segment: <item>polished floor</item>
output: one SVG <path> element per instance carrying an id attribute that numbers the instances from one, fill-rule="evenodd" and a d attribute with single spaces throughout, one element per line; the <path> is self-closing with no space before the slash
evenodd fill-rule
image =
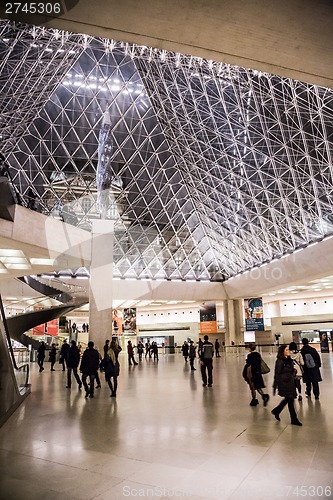
<path id="1" fill-rule="evenodd" d="M 308 497 L 315 498 L 333 498 L 333 354 L 322 354 L 323 365 L 320 401 L 308 398 L 296 403 L 297 413 L 304 427 L 291 426 L 287 408 L 282 412 L 280 423 L 269 412 L 281 397 L 272 395 L 267 407 L 249 407 L 250 393 L 241 375 L 246 352 L 242 355 L 230 354 L 214 360 L 214 384 L 212 388 L 202 387 L 200 371 L 191 372 L 180 354 L 161 356 L 158 364 L 146 359 L 137 366 L 128 367 L 125 354 L 121 359 L 118 398 L 112 398 L 102 378 L 102 389 L 96 389 L 95 399 L 87 399 L 74 383 L 71 390 L 65 388 L 65 375 L 58 366 L 56 372 L 50 372 L 50 363 L 45 363 L 45 370 L 41 375 L 33 364 L 31 377 L 32 393 L 0 430 L 0 498 L 8 500 L 73 500 L 77 499 L 114 500 L 128 498 L 255 499 Z M 265 359 L 272 369 L 276 355 L 266 355 Z M 272 372 L 264 376 L 271 394 Z"/>

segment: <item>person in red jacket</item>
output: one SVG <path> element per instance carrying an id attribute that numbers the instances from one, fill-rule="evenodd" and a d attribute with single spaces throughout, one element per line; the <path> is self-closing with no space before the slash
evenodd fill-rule
<path id="1" fill-rule="evenodd" d="M 134 356 L 134 349 L 132 344 L 131 341 L 128 341 L 127 349 L 128 357 L 128 361 L 129 365 L 132 365 L 132 361 L 134 365 L 135 365 L 139 364 L 135 361 Z"/>

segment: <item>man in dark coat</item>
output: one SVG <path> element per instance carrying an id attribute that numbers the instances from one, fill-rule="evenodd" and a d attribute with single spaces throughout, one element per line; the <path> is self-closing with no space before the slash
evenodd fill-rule
<path id="1" fill-rule="evenodd" d="M 46 346 L 44 342 L 43 340 L 38 348 L 37 353 L 37 363 L 39 367 L 39 372 L 41 372 L 44 370 L 43 363 L 45 358 L 45 354 Z"/>
<path id="2" fill-rule="evenodd" d="M 204 343 L 203 341 L 200 357 L 201 372 L 203 385 L 205 387 L 208 381 L 208 387 L 211 387 L 213 383 L 213 378 L 212 374 L 213 368 L 213 363 L 214 347 L 212 343 L 208 340 L 209 338 L 207 334 L 204 337 Z"/>
<path id="3" fill-rule="evenodd" d="M 185 340 L 181 348 L 183 357 L 184 357 L 186 363 L 188 361 L 189 351 L 189 346 L 187 342 Z"/>
<path id="4" fill-rule="evenodd" d="M 66 388 L 71 388 L 71 375 L 73 371 L 73 373 L 76 380 L 80 390 L 82 386 L 82 383 L 77 370 L 80 360 L 80 353 L 75 340 L 71 340 L 70 347 L 68 351 L 67 360 L 67 384 Z"/>
<path id="5" fill-rule="evenodd" d="M 304 367 L 303 380 L 306 385 L 306 396 L 309 397 L 311 396 L 311 385 L 316 400 L 318 400 L 320 392 L 319 389 L 319 382 L 322 381 L 320 370 L 321 364 L 321 360 L 319 354 L 316 349 L 310 346 L 307 338 L 303 338 L 302 341 L 303 346 L 300 352 L 304 360 Z M 315 365 L 311 367 L 312 363 Z"/>
<path id="6" fill-rule="evenodd" d="M 65 370 L 65 363 L 67 368 L 67 360 L 68 352 L 70 347 L 67 343 L 66 339 L 65 339 L 62 346 L 61 347 L 60 354 L 60 358 L 59 362 L 62 364 L 63 370 L 64 372 Z"/>
<path id="7" fill-rule="evenodd" d="M 82 382 L 84 386 L 86 392 L 85 397 L 94 398 L 94 383 L 99 366 L 99 362 L 100 356 L 98 351 L 94 347 L 94 342 L 89 340 L 88 344 L 88 348 L 84 351 L 81 362 L 80 369 L 82 373 Z M 90 385 L 89 387 L 86 380 L 88 376 L 90 379 Z"/>
<path id="8" fill-rule="evenodd" d="M 196 370 L 194 367 L 194 360 L 196 357 L 196 349 L 194 345 L 194 343 L 191 339 L 190 344 L 189 351 L 189 355 L 191 371 L 195 371 Z"/>
<path id="9" fill-rule="evenodd" d="M 51 371 L 55 371 L 54 367 L 56 360 L 56 346 L 53 342 L 51 348 L 51 350 L 49 355 L 49 359 L 51 364 Z"/>

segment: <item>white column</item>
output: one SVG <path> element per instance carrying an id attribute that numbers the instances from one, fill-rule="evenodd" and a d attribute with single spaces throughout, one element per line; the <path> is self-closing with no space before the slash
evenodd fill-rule
<path id="1" fill-rule="evenodd" d="M 90 303 L 89 326 L 89 340 L 94 341 L 96 348 L 101 352 L 106 339 L 111 339 L 112 329 L 112 312 L 113 290 L 113 253 L 114 221 L 101 219 L 93 221 L 92 232 L 92 254 L 90 272 L 90 286 L 89 295 Z"/>
<path id="2" fill-rule="evenodd" d="M 226 345 L 232 345 L 232 341 L 236 345 L 244 343 L 242 332 L 243 321 L 242 306 L 242 300 L 226 300 L 224 303 L 225 325 L 226 329 Z"/>

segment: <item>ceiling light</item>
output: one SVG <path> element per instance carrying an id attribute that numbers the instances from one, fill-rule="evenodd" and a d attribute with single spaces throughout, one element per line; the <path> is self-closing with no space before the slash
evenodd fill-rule
<path id="1" fill-rule="evenodd" d="M 31 269 L 31 266 L 29 264 L 19 263 L 13 263 L 11 264 L 6 264 L 6 268 L 9 269 L 14 269 L 12 270 L 18 269 L 16 270 L 25 269 Z"/>
<path id="2" fill-rule="evenodd" d="M 23 264 L 27 265 L 29 264 L 26 258 L 24 257 L 0 257 L 2 263 L 7 267 L 7 264 Z"/>
<path id="3" fill-rule="evenodd" d="M 0 249 L 0 258 L 3 257 L 25 257 L 24 253 L 20 250 L 14 249 Z"/>
<path id="4" fill-rule="evenodd" d="M 53 266 L 55 262 L 55 259 L 39 258 L 30 258 L 30 263 L 33 265 L 49 265 Z"/>

